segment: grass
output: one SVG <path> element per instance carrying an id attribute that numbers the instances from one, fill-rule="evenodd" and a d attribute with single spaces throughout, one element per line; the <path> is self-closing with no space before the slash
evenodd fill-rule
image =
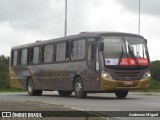
<path id="1" fill-rule="evenodd" d="M 160 92 L 160 89 L 149 89 L 147 90 L 129 90 L 132 92 Z"/>
<path id="2" fill-rule="evenodd" d="M 133 92 L 160 92 L 160 81 L 155 80 L 151 80 L 150 88 L 147 90 L 130 90 Z"/>
<path id="3" fill-rule="evenodd" d="M 13 88 L 3 88 L 5 89 L 0 89 L 0 92 L 27 92 L 27 91 L 23 89 Z"/>
<path id="4" fill-rule="evenodd" d="M 150 89 L 146 92 L 160 92 L 160 89 Z"/>

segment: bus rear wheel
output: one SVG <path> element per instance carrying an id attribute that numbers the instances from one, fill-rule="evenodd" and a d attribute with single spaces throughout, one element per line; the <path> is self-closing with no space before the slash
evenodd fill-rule
<path id="1" fill-rule="evenodd" d="M 76 78 L 76 79 L 74 83 L 74 87 L 75 97 L 80 98 L 85 98 L 87 96 L 87 92 L 84 91 L 84 86 L 81 78 L 80 77 Z"/>
<path id="2" fill-rule="evenodd" d="M 58 90 L 59 95 L 62 96 L 70 96 L 72 93 L 72 91 L 60 90 Z"/>
<path id="3" fill-rule="evenodd" d="M 34 96 L 38 96 L 42 95 L 42 90 L 36 90 L 35 91 L 33 82 L 32 78 L 30 78 L 28 79 L 27 90 L 29 95 Z"/>
<path id="4" fill-rule="evenodd" d="M 128 90 L 119 90 L 115 91 L 115 94 L 117 98 L 121 99 L 125 98 L 128 94 Z"/>

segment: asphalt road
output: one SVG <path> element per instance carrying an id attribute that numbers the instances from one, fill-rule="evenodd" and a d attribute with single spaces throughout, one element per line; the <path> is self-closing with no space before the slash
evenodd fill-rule
<path id="1" fill-rule="evenodd" d="M 26 93 L 0 93 L 0 100 L 5 101 L 22 101 L 20 102 L 33 101 L 40 102 L 50 104 L 62 105 L 68 107 L 75 109 L 85 110 L 92 111 L 160 111 L 160 93 L 150 93 L 146 92 L 140 93 L 132 93 L 134 92 L 129 93 L 129 94 L 126 99 L 117 99 L 114 94 L 110 93 L 108 93 L 88 94 L 88 97 L 84 99 L 79 99 L 74 97 L 74 93 L 72 96 L 68 97 L 60 97 L 57 92 L 44 92 L 42 96 L 30 96 Z M 123 119 L 127 119 L 129 118 L 125 118 Z"/>

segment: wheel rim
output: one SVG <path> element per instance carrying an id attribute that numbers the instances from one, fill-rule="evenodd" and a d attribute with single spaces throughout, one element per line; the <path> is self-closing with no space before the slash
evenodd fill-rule
<path id="1" fill-rule="evenodd" d="M 33 90 L 33 84 L 30 82 L 29 81 L 28 91 L 31 93 Z"/>
<path id="2" fill-rule="evenodd" d="M 76 85 L 76 88 L 75 89 L 77 94 L 81 94 L 80 93 L 82 90 L 82 84 L 78 82 Z"/>

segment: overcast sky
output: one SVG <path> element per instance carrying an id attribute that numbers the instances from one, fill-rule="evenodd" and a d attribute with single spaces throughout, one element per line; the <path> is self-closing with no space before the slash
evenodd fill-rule
<path id="1" fill-rule="evenodd" d="M 64 35 L 64 12 L 65 0 L 0 0 L 0 55 L 9 56 L 11 47 L 23 44 L 28 43 L 34 42 L 38 40 L 43 40 L 61 37 Z M 77 34 L 84 31 L 116 31 L 123 32 L 138 33 L 138 0 L 68 0 L 68 35 Z M 160 0 L 141 0 L 141 29 L 140 34 L 144 36 L 148 40 L 148 44 L 150 56 L 151 60 L 160 60 Z"/>

